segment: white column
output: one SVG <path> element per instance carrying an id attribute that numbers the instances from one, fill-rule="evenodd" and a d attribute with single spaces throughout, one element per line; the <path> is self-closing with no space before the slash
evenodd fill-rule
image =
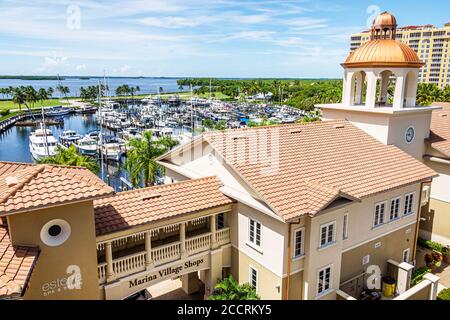
<path id="1" fill-rule="evenodd" d="M 113 267 L 112 247 L 112 246 L 111 242 L 107 242 L 105 245 L 105 249 L 106 267 L 106 282 L 110 282 L 116 279 L 115 278 Z"/>
<path id="2" fill-rule="evenodd" d="M 408 263 L 404 262 L 398 265 L 397 284 L 397 290 L 399 294 L 401 294 L 407 291 L 410 287 L 411 277 L 414 266 Z"/>
<path id="3" fill-rule="evenodd" d="M 151 240 L 151 231 L 148 231 L 144 233 L 144 237 L 146 256 L 146 269 L 148 270 L 153 267 L 153 263 L 152 256 L 151 251 L 152 253 Z"/>
<path id="4" fill-rule="evenodd" d="M 437 276 L 430 273 L 424 275 L 423 279 L 431 282 L 431 286 L 429 296 L 429 300 L 436 300 L 437 296 L 438 285 L 439 283 L 440 278 Z"/>
<path id="5" fill-rule="evenodd" d="M 397 75 L 395 88 L 394 99 L 393 108 L 396 109 L 402 109 L 404 105 L 405 95 L 405 76 L 406 75 L 402 74 L 401 75 Z"/>
<path id="6" fill-rule="evenodd" d="M 367 75 L 367 83 L 366 102 L 366 107 L 370 108 L 374 108 L 375 106 L 376 94 L 377 76 L 373 73 L 375 72 L 368 72 Z"/>
<path id="7" fill-rule="evenodd" d="M 210 218 L 210 223 L 211 241 L 211 247 L 212 249 L 217 248 L 216 233 L 216 215 L 211 215 Z"/>
<path id="8" fill-rule="evenodd" d="M 352 101 L 352 96 L 353 98 L 352 91 L 353 84 L 352 82 L 353 72 L 345 72 L 344 81 L 343 94 L 343 98 L 342 100 L 344 105 L 351 105 Z"/>
<path id="9" fill-rule="evenodd" d="M 180 225 L 179 231 L 180 233 L 180 248 L 181 258 L 183 258 L 187 257 L 186 246 L 186 241 L 185 226 L 186 226 L 185 222 L 181 222 Z"/>

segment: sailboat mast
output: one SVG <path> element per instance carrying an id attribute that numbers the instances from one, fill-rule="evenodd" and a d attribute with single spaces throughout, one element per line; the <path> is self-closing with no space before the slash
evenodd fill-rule
<path id="1" fill-rule="evenodd" d="M 191 139 L 193 139 L 195 134 L 195 129 L 194 114 L 193 99 L 193 95 L 192 82 L 190 85 L 191 98 L 190 96 L 191 108 L 191 118 L 192 134 Z"/>
<path id="2" fill-rule="evenodd" d="M 104 166 L 103 151 L 102 146 L 103 148 L 103 135 L 102 131 L 103 127 L 102 106 L 101 101 L 101 94 L 100 81 L 98 81 L 98 115 L 100 119 L 100 124 L 99 143 L 100 162 L 101 168 L 101 178 L 103 182 L 104 180 Z"/>
<path id="3" fill-rule="evenodd" d="M 42 116 L 42 127 L 44 131 L 44 142 L 46 151 L 46 155 L 49 156 L 50 154 L 49 152 L 48 141 L 46 129 L 45 119 L 44 114 L 44 109 L 42 106 L 41 110 Z"/>

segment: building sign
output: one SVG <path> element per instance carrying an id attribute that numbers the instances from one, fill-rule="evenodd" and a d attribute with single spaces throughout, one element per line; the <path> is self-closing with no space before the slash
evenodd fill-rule
<path id="1" fill-rule="evenodd" d="M 80 290 L 82 283 L 81 270 L 79 266 L 75 265 L 71 265 L 67 267 L 66 272 L 68 276 L 55 279 L 45 283 L 41 286 L 42 290 L 43 296 L 46 296 L 68 290 Z"/>
<path id="2" fill-rule="evenodd" d="M 206 255 L 190 258 L 186 260 L 178 261 L 172 264 L 155 268 L 154 269 L 121 279 L 117 282 L 105 286 L 105 291 L 106 299 L 122 299 L 132 294 L 162 281 L 185 274 L 210 268 L 210 258 L 208 253 Z"/>

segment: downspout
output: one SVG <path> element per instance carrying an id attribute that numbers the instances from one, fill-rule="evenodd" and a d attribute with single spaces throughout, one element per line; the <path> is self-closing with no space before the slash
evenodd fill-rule
<path id="1" fill-rule="evenodd" d="M 286 300 L 290 299 L 289 298 L 290 279 L 291 263 L 291 258 L 290 260 L 291 254 L 291 228 L 292 224 L 290 223 L 288 223 L 288 245 L 287 250 L 288 248 L 287 259 L 287 270 L 286 289 Z"/>
<path id="2" fill-rule="evenodd" d="M 432 180 L 427 180 L 429 181 L 425 181 L 421 182 L 420 187 L 419 204 L 417 221 L 416 225 L 415 236 L 413 245 L 413 257 L 412 262 L 413 260 L 415 265 L 416 263 L 416 255 L 417 245 L 419 233 L 421 217 L 422 209 L 422 200 L 423 188 L 424 184 L 431 184 L 432 182 Z"/>

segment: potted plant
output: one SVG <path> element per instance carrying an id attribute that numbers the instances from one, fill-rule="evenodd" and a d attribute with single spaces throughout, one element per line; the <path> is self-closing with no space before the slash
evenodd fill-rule
<path id="1" fill-rule="evenodd" d="M 434 251 L 432 254 L 432 258 L 433 256 L 435 266 L 438 268 L 440 267 L 443 259 L 443 257 L 442 253 Z"/>
<path id="2" fill-rule="evenodd" d="M 433 273 L 437 270 L 437 267 L 435 263 L 435 260 L 432 254 L 428 253 L 424 255 L 426 266 L 430 268 Z"/>
<path id="3" fill-rule="evenodd" d="M 450 248 L 445 248 L 443 251 L 443 260 L 446 262 L 444 263 L 450 264 Z"/>

